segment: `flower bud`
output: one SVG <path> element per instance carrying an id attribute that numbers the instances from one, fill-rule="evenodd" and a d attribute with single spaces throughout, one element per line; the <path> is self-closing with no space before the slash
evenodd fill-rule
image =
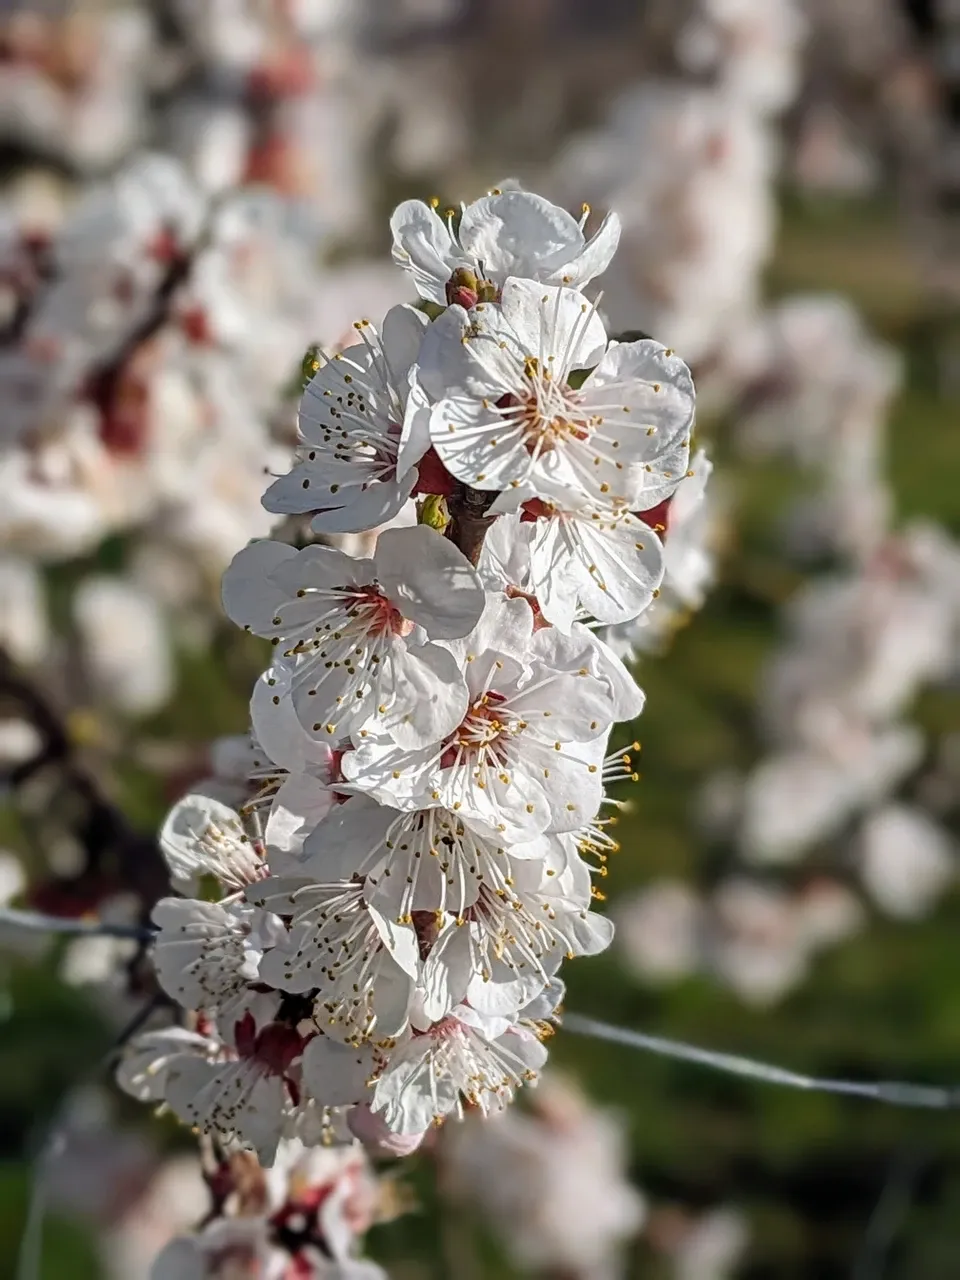
<path id="1" fill-rule="evenodd" d="M 443 533 L 446 529 L 450 522 L 450 516 L 445 496 L 438 494 L 427 494 L 417 505 L 417 513 L 418 523 L 429 527 Z"/>
<path id="2" fill-rule="evenodd" d="M 301 363 L 301 374 L 302 380 L 301 384 L 304 390 L 320 367 L 319 348 L 318 344 L 313 344 L 308 348 L 303 357 Z"/>
<path id="3" fill-rule="evenodd" d="M 478 303 L 481 284 L 475 272 L 465 267 L 459 267 L 454 270 L 446 285 L 446 296 L 448 305 L 459 305 L 468 311 Z"/>

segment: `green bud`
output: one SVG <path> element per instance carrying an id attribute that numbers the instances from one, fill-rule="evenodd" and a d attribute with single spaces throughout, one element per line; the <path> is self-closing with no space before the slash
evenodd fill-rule
<path id="1" fill-rule="evenodd" d="M 444 314 L 446 307 L 427 299 L 420 299 L 415 305 L 425 314 L 431 322 L 437 319 L 440 315 Z"/>
<path id="2" fill-rule="evenodd" d="M 450 516 L 446 498 L 441 495 L 426 495 L 417 505 L 418 524 L 429 527 L 443 533 L 450 523 Z"/>
<path id="3" fill-rule="evenodd" d="M 316 343 L 308 348 L 301 361 L 301 388 L 305 389 L 320 367 L 320 348 Z"/>

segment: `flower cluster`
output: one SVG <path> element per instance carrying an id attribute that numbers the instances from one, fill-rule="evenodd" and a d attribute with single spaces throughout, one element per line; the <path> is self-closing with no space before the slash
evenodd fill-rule
<path id="1" fill-rule="evenodd" d="M 596 953 L 609 944 L 613 926 L 591 910 L 591 873 L 614 845 L 602 813 L 605 783 L 632 774 L 629 756 L 607 754 L 610 730 L 642 711 L 643 694 L 593 626 L 629 622 L 651 605 L 664 573 L 663 546 L 647 514 L 669 499 L 687 474 L 694 405 L 692 378 L 682 360 L 653 340 L 616 342 L 581 289 L 605 269 L 617 245 L 618 221 L 612 214 L 588 240 L 581 222 L 534 194 L 509 189 L 441 217 L 429 205 L 408 201 L 393 215 L 394 259 L 408 271 L 423 301 L 390 309 L 379 328 L 360 320 L 353 346 L 321 357 L 302 398 L 298 458 L 263 498 L 269 512 L 311 515 L 318 535 L 369 534 L 370 558 L 354 558 L 335 545 L 255 541 L 239 552 L 224 575 L 222 601 L 231 620 L 273 644 L 273 663 L 254 687 L 246 771 L 252 790 L 238 811 L 211 796 L 190 795 L 173 809 L 161 835 L 177 896 L 156 904 L 155 963 L 160 984 L 191 1016 L 189 1025 L 148 1033 L 131 1045 L 121 1074 L 126 1086 L 224 1142 L 239 1140 L 269 1165 L 283 1136 L 314 1144 L 349 1131 L 376 1148 L 401 1153 L 415 1148 L 431 1126 L 463 1111 L 496 1112 L 538 1074 L 562 986 L 556 974 L 563 958 Z"/>

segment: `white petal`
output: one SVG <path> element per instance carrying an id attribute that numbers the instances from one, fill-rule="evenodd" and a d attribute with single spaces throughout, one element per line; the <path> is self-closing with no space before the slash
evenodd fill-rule
<path id="1" fill-rule="evenodd" d="M 593 652 L 589 668 L 609 686 L 613 700 L 613 718 L 615 722 L 625 722 L 635 719 L 642 713 L 645 703 L 645 694 L 638 686 L 627 667 L 608 645 L 598 635 L 577 623 L 573 633 L 591 639 Z"/>
<path id="2" fill-rule="evenodd" d="M 286 593 L 271 582 L 271 574 L 283 563 L 296 557 L 296 550 L 284 544 L 268 540 L 251 543 L 237 554 L 223 575 L 221 593 L 224 610 L 234 623 L 259 635 L 270 634 L 270 623 L 279 606 L 286 602 Z"/>
<path id="3" fill-rule="evenodd" d="M 419 463 L 431 445 L 430 432 L 430 418 L 432 403 L 420 382 L 418 368 L 413 368 L 410 373 L 407 386 L 407 400 L 397 459 L 397 477 L 406 478 L 411 469 Z"/>
<path id="4" fill-rule="evenodd" d="M 588 241 L 579 254 L 550 275 L 549 280 L 553 283 L 563 283 L 577 288 L 581 288 L 606 270 L 616 251 L 620 240 L 621 227 L 619 218 L 615 211 L 607 214 L 594 236 Z"/>
<path id="5" fill-rule="evenodd" d="M 420 296 L 444 305 L 446 301 L 445 285 L 459 259 L 448 228 L 432 208 L 418 200 L 409 200 L 400 204 L 394 211 L 389 222 L 393 238 L 393 261 L 413 274 L 415 285 Z"/>
<path id="6" fill-rule="evenodd" d="M 484 595 L 477 572 L 456 545 L 433 529 L 420 526 L 394 531 L 379 540 L 374 560 L 378 580 L 385 594 L 397 605 L 404 617 L 423 627 L 431 639 L 451 639 L 466 636 L 478 622 L 484 607 Z"/>
<path id="7" fill-rule="evenodd" d="M 372 907 L 368 907 L 369 914 L 396 964 L 412 979 L 418 979 L 420 972 L 420 959 L 419 946 L 416 933 L 412 926 L 398 924 L 394 921 L 388 920 Z"/>
<path id="8" fill-rule="evenodd" d="M 523 355 L 518 355 L 516 339 L 504 320 L 499 307 L 492 304 L 481 304 L 468 314 L 461 306 L 451 306 L 431 324 L 424 337 L 419 358 L 418 379 L 426 394 L 434 400 L 460 395 L 480 398 L 488 394 L 495 398 L 518 383 L 523 371 Z"/>
<path id="9" fill-rule="evenodd" d="M 372 1008 L 376 1018 L 376 1035 L 378 1039 L 399 1035 L 407 1027 L 409 1010 L 414 988 L 413 980 L 403 968 L 386 958 L 381 961 L 376 977 L 372 999 Z"/>
<path id="10" fill-rule="evenodd" d="M 485 980 L 478 974 L 474 974 L 465 993 L 471 1007 L 480 1013 L 492 1016 L 510 1016 L 534 999 L 543 988 L 544 980 L 540 974 L 533 972 L 518 978 L 505 966 L 500 965 L 499 970 L 491 979 Z M 505 975 L 510 975 L 509 981 Z"/>
<path id="11" fill-rule="evenodd" d="M 387 1070 L 377 1083 L 372 1104 L 373 1112 L 382 1114 L 384 1121 L 392 1131 L 403 1134 L 424 1132 L 438 1116 L 447 1115 L 458 1103 L 460 1092 L 459 1083 L 450 1072 L 438 1073 L 433 1070 L 433 1044 L 431 1036 L 422 1036 L 408 1043 L 392 1059 Z"/>
<path id="12" fill-rule="evenodd" d="M 289 611 L 292 596 L 302 587 L 337 588 L 347 584 L 365 584 L 373 581 L 374 569 L 372 560 L 356 559 L 335 548 L 315 544 L 311 544 L 283 560 L 272 573 L 271 581 L 279 585 L 288 593 L 285 602 Z"/>
<path id="13" fill-rule="evenodd" d="M 458 233 L 463 251 L 482 267 L 486 278 L 501 282 L 508 276 L 526 276 L 542 280 L 546 274 L 571 258 L 584 244 L 578 222 L 565 210 L 536 194 L 514 189 L 475 200 L 464 210 Z"/>
<path id="14" fill-rule="evenodd" d="M 401 304 L 391 308 L 386 314 L 380 327 L 380 340 L 392 382 L 400 391 L 406 386 L 408 373 L 418 358 L 421 343 L 429 322 L 424 312 L 408 304 Z"/>
<path id="15" fill-rule="evenodd" d="M 345 1045 L 323 1034 L 311 1038 L 304 1050 L 302 1060 L 303 1083 L 310 1094 L 321 1106 L 343 1106 L 364 1101 L 368 1092 L 367 1080 L 375 1066 L 375 1053 L 373 1048 L 366 1044 L 356 1047 Z"/>
<path id="16" fill-rule="evenodd" d="M 315 515 L 310 526 L 315 532 L 328 533 L 356 533 L 369 531 L 389 522 L 395 518 L 409 499 L 416 475 L 411 473 L 402 480 L 375 483 L 357 496 L 350 505 L 324 510 Z"/>
<path id="17" fill-rule="evenodd" d="M 331 746 L 308 733 L 299 720 L 292 702 L 292 687 L 295 663 L 278 661 L 261 676 L 255 685 L 250 705 L 253 727 L 257 742 L 271 762 L 292 773 L 310 771 L 323 777 L 331 766 L 333 755 Z"/>
<path id="18" fill-rule="evenodd" d="M 465 998 L 473 967 L 473 956 L 471 948 L 470 924 L 458 925 L 450 921 L 429 952 L 423 966 L 420 988 L 424 1015 L 430 1022 L 438 1022 Z"/>
<path id="19" fill-rule="evenodd" d="M 380 853 L 389 827 L 397 817 L 396 812 L 371 800 L 367 796 L 358 795 L 336 806 L 305 843 L 302 873 L 322 882 L 346 879 L 357 873 L 363 874 L 376 863 L 371 856 Z"/>
<path id="20" fill-rule="evenodd" d="M 695 408 L 695 393 L 689 369 L 677 356 L 668 355 L 663 345 L 647 339 L 630 344 L 613 344 L 582 387 L 583 404 L 605 418 L 596 435 L 601 462 L 596 475 L 633 510 L 647 510 L 671 495 L 686 474 Z"/>
<path id="21" fill-rule="evenodd" d="M 575 289 L 544 285 L 528 279 L 511 278 L 506 281 L 502 291 L 501 313 L 504 327 L 512 331 L 524 353 L 547 363 L 554 362 L 565 376 L 569 370 L 591 368 L 599 362 L 607 347 L 607 335 L 603 324 L 595 308 Z"/>
<path id="22" fill-rule="evenodd" d="M 296 857 L 302 852 L 304 842 L 334 805 L 334 795 L 331 789 L 313 774 L 295 774 L 288 777 L 277 791 L 271 803 L 264 834 L 268 847 Z"/>
<path id="23" fill-rule="evenodd" d="M 377 733 L 385 731 L 400 745 L 414 748 L 438 742 L 460 723 L 467 709 L 468 699 L 466 684 L 451 654 L 437 645 L 429 644 L 407 648 L 399 645 L 383 655 L 379 668 L 379 678 L 382 684 L 397 690 L 398 695 L 384 713 L 378 712 L 368 723 L 374 726 Z"/>

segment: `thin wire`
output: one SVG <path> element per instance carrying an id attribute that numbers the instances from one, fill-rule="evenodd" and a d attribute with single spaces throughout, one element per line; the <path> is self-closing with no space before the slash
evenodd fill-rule
<path id="1" fill-rule="evenodd" d="M 896 1081 L 863 1082 L 806 1075 L 753 1059 L 710 1050 L 687 1043 L 613 1026 L 575 1013 L 564 1013 L 562 1027 L 574 1033 L 639 1049 L 677 1060 L 689 1062 L 767 1083 L 801 1090 L 860 1097 L 897 1106 L 936 1109 L 960 1108 L 960 1087 L 947 1088 Z"/>
<path id="2" fill-rule="evenodd" d="M 113 937 L 149 943 L 155 936 L 155 930 L 139 926 L 91 920 L 50 916 L 35 912 L 0 906 L 0 928 L 7 926 L 27 931 L 86 936 Z"/>

